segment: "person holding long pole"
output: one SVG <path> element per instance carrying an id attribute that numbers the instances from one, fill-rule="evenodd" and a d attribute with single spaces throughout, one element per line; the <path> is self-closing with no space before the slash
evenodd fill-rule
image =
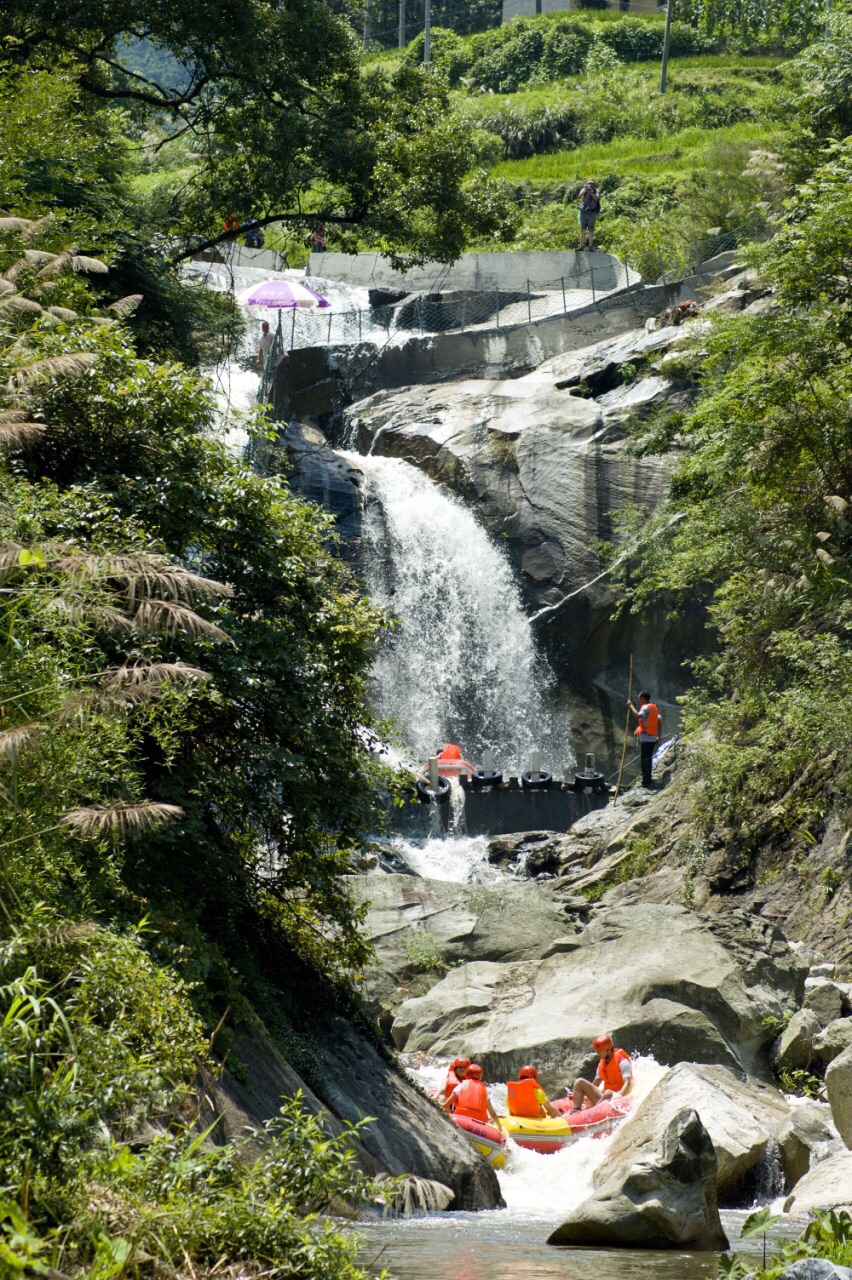
<path id="1" fill-rule="evenodd" d="M 641 691 L 639 695 L 639 708 L 635 707 L 630 699 L 628 699 L 628 709 L 637 717 L 638 723 L 633 733 L 639 739 L 642 773 L 642 786 L 650 790 L 653 785 L 653 756 L 659 741 L 661 729 L 661 720 L 658 706 L 651 701 L 650 691 Z"/>

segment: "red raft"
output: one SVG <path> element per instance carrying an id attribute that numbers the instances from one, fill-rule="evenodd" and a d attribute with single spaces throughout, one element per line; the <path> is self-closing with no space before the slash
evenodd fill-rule
<path id="1" fill-rule="evenodd" d="M 555 1100 L 552 1105 L 566 1120 L 570 1127 L 573 1139 L 589 1136 L 598 1137 L 610 1133 L 634 1106 L 635 1100 L 630 1094 L 616 1099 L 608 1099 L 584 1110 L 573 1112 L 573 1100 L 569 1097 Z"/>

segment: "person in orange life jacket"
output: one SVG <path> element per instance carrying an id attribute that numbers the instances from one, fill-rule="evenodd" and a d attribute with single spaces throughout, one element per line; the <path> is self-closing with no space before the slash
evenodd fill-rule
<path id="1" fill-rule="evenodd" d="M 639 739 L 642 773 L 642 785 L 646 788 L 651 788 L 653 784 L 652 773 L 654 753 L 662 731 L 661 718 L 657 705 L 651 701 L 650 692 L 642 691 L 639 695 L 639 706 L 638 710 L 628 698 L 628 705 L 631 712 L 637 717 L 638 721 L 634 734 Z"/>
<path id="2" fill-rule="evenodd" d="M 462 1057 L 457 1057 L 452 1062 L 444 1085 L 438 1095 L 438 1099 L 442 1106 L 450 1097 L 453 1091 L 466 1077 L 466 1073 L 470 1065 L 470 1060 Z"/>
<path id="3" fill-rule="evenodd" d="M 625 1095 L 629 1092 L 632 1086 L 632 1065 L 629 1057 L 624 1050 L 613 1047 L 613 1042 L 609 1035 L 603 1034 L 596 1037 L 593 1042 L 593 1047 L 600 1056 L 594 1084 L 582 1078 L 575 1079 L 573 1086 L 573 1111 L 584 1109 L 584 1103 L 588 1106 L 593 1106 L 600 1102 Z"/>
<path id="4" fill-rule="evenodd" d="M 467 1117 L 487 1124 L 490 1118 L 493 1123 L 497 1124 L 498 1118 L 488 1096 L 486 1087 L 482 1080 L 482 1067 L 478 1064 L 472 1063 L 468 1068 L 464 1079 L 453 1091 L 443 1104 L 444 1109 L 458 1115 Z"/>
<path id="5" fill-rule="evenodd" d="M 538 1082 L 536 1067 L 527 1065 L 521 1068 L 518 1080 L 507 1082 L 507 1108 L 510 1115 L 527 1118 L 539 1118 L 546 1115 L 559 1119 L 559 1114 L 552 1106 Z"/>

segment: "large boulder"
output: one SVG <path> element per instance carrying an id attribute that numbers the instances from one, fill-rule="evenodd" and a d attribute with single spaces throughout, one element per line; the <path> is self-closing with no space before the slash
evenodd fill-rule
<path id="1" fill-rule="evenodd" d="M 819 1162 L 843 1151 L 843 1144 L 831 1118 L 830 1109 L 824 1104 L 816 1102 L 793 1107 L 778 1129 L 776 1136 L 781 1164 L 787 1188 L 792 1188 Z"/>
<path id="2" fill-rule="evenodd" d="M 645 1097 L 635 1112 L 619 1127 L 610 1144 L 604 1161 L 595 1172 L 595 1185 L 610 1178 L 613 1167 L 634 1162 L 647 1152 L 659 1149 L 664 1134 L 674 1115 L 690 1106 L 696 1110 L 713 1143 L 717 1160 L 717 1190 L 720 1203 L 730 1205 L 736 1201 L 744 1180 L 763 1160 L 779 1126 L 789 1115 L 790 1108 L 781 1093 L 757 1081 L 742 1079 L 726 1067 L 682 1063 L 666 1073 Z"/>
<path id="3" fill-rule="evenodd" d="M 685 1108 L 673 1115 L 661 1137 L 660 1148 L 614 1170 L 610 1178 L 581 1203 L 549 1237 L 548 1244 L 658 1249 L 723 1250 L 729 1246 L 719 1216 L 716 1194 L 716 1160 L 713 1144 L 696 1111 Z"/>
<path id="4" fill-rule="evenodd" d="M 844 1051 L 830 1063 L 825 1076 L 827 1094 L 834 1122 L 846 1146 L 852 1149 L 852 1046 Z"/>
<path id="5" fill-rule="evenodd" d="M 817 1164 L 796 1185 L 784 1204 L 784 1212 L 794 1215 L 802 1215 L 816 1208 L 852 1210 L 852 1152 L 844 1151 Z"/>
<path id="6" fill-rule="evenodd" d="M 813 1055 L 816 1060 L 826 1064 L 831 1062 L 847 1049 L 852 1047 L 852 1016 L 835 1020 L 813 1037 Z"/>
<path id="7" fill-rule="evenodd" d="M 778 1276 L 778 1280 L 852 1280 L 852 1272 L 849 1268 L 837 1265 L 824 1258 L 810 1258 L 800 1260 L 785 1268 Z"/>
<path id="8" fill-rule="evenodd" d="M 292 1097 L 299 1090 L 308 1109 L 322 1116 L 330 1132 L 341 1133 L 344 1124 L 374 1118 L 360 1130 L 353 1147 L 367 1174 L 413 1175 L 442 1183 L 454 1193 L 452 1209 L 487 1209 L 503 1204 L 495 1173 L 452 1122 L 397 1068 L 383 1057 L 371 1040 L 342 1015 L 330 1009 L 322 1016 L 318 1015 L 310 1027 L 317 1055 L 313 1089 L 287 1064 L 271 1040 L 260 1030 L 240 1032 L 231 1057 L 240 1066 L 239 1077 L 227 1071 L 212 1088 L 212 1099 L 220 1119 L 213 1136 L 223 1140 L 262 1129 L 264 1122 L 277 1116 L 282 1097 Z"/>
<path id="9" fill-rule="evenodd" d="M 809 977 L 805 983 L 804 1007 L 813 1011 L 823 1028 L 842 1017 L 845 1011 L 846 1002 L 844 993 L 840 986 L 827 977 Z"/>
<path id="10" fill-rule="evenodd" d="M 608 1028 L 628 1051 L 648 1054 L 667 1064 L 685 1061 L 716 1063 L 757 1074 L 765 1070 L 762 1052 L 766 1034 L 763 1019 L 780 1015 L 795 998 L 802 972 L 789 963 L 789 951 L 778 933 L 762 923 L 758 932 L 734 914 L 704 919 L 680 906 L 644 904 L 597 910 L 578 937 L 580 945 L 538 961 L 468 963 L 451 971 L 425 995 L 404 1002 L 391 1028 L 397 1048 L 448 1055 L 462 1050 L 477 1057 L 492 1079 L 504 1079 L 526 1061 L 536 1062 L 548 1090 L 562 1090 L 567 1080 L 593 1067 L 589 1042 L 596 1029 Z M 738 944 L 733 941 L 738 928 L 743 931 Z"/>
<path id="11" fill-rule="evenodd" d="M 531 882 L 500 881 L 494 884 L 465 884 L 397 875 L 354 877 L 350 882 L 353 899 L 369 904 L 364 929 L 375 949 L 376 963 L 366 971 L 364 993 L 374 1009 L 398 1006 L 409 988 L 427 991 L 448 968 L 462 961 L 480 960 L 497 961 L 530 960 L 541 958 L 555 939 L 563 935 L 578 911 L 569 909 L 545 887 Z"/>
<path id="12" fill-rule="evenodd" d="M 811 1062 L 814 1038 L 820 1028 L 820 1023 L 816 1014 L 810 1009 L 801 1009 L 795 1013 L 773 1048 L 773 1060 L 778 1072 L 807 1069 Z"/>

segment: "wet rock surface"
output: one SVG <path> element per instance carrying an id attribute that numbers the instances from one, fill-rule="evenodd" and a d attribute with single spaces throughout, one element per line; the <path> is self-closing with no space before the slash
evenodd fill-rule
<path id="1" fill-rule="evenodd" d="M 712 1141 L 717 1160 L 716 1184 L 719 1202 L 726 1207 L 735 1206 L 746 1192 L 748 1204 L 753 1198 L 753 1183 L 746 1185 L 747 1175 L 752 1174 L 765 1158 L 779 1127 L 790 1114 L 789 1105 L 776 1090 L 756 1080 L 743 1080 L 740 1075 L 724 1067 L 681 1063 L 665 1074 L 616 1132 L 607 1150 L 606 1158 L 595 1174 L 595 1186 L 609 1179 L 617 1166 L 635 1161 L 661 1148 L 666 1130 L 676 1114 L 690 1107 L 694 1108 Z"/>
<path id="2" fill-rule="evenodd" d="M 852 1048 L 847 1048 L 831 1062 L 826 1071 L 826 1091 L 834 1122 L 846 1147 L 852 1148 Z"/>
<path id="3" fill-rule="evenodd" d="M 494 1172 L 447 1117 L 394 1066 L 381 1055 L 375 1045 L 342 1016 L 330 1012 L 311 1027 L 318 1051 L 316 1092 L 286 1062 L 269 1037 L 259 1031 L 239 1033 L 233 1055 L 240 1068 L 240 1079 L 228 1071 L 212 1088 L 212 1100 L 220 1122 L 213 1134 L 217 1142 L 261 1129 L 264 1122 L 277 1116 L 283 1097 L 292 1097 L 299 1089 L 310 1112 L 323 1116 L 331 1133 L 343 1132 L 342 1122 L 355 1123 L 367 1116 L 376 1117 L 361 1130 L 354 1146 L 361 1165 L 367 1173 L 413 1174 L 443 1183 L 454 1192 L 453 1209 L 491 1209 L 503 1203 Z"/>
<path id="4" fill-rule="evenodd" d="M 370 903 L 364 929 L 375 947 L 377 963 L 367 970 L 363 991 L 374 1011 L 395 1010 L 411 993 L 426 992 L 453 966 L 472 960 L 504 962 L 541 959 L 554 939 L 564 933 L 577 913 L 539 885 L 509 880 L 492 885 L 475 885 L 388 875 L 353 879 L 352 891 L 356 901 Z"/>
<path id="5" fill-rule="evenodd" d="M 659 1062 L 698 1061 L 765 1073 L 766 1016 L 778 1016 L 786 1004 L 796 1002 L 803 975 L 776 930 L 766 930 L 761 950 L 761 927 L 737 920 L 723 926 L 678 906 L 643 903 L 632 906 L 596 909 L 577 935 L 578 945 L 549 954 L 546 959 L 500 963 L 479 961 L 456 967 L 424 995 L 404 1001 L 391 1028 L 396 1047 L 442 1054 L 464 1051 L 482 1063 L 491 1079 L 504 1079 L 532 1058 L 553 1097 L 563 1090 L 566 1080 L 590 1070 L 589 1028 L 607 1026 L 629 1052 L 653 1054 Z M 740 943 L 744 964 L 730 953 L 730 937 L 739 927 L 746 931 Z"/>
<path id="6" fill-rule="evenodd" d="M 347 431 L 355 432 L 364 451 L 406 459 L 471 502 L 489 531 L 504 540 L 521 574 L 523 588 L 571 704 L 577 752 L 596 751 L 604 760 L 613 756 L 626 685 L 627 645 L 663 707 L 665 722 L 673 729 L 679 716 L 675 698 L 682 690 L 681 653 L 701 647 L 702 611 L 681 611 L 677 619 L 649 614 L 628 624 L 612 622 L 612 597 L 594 539 L 611 539 L 617 513 L 627 505 L 652 508 L 662 495 L 666 471 L 662 459 L 633 457 L 626 449 L 625 425 L 665 407 L 673 411 L 688 407 L 693 392 L 658 361 L 689 329 L 670 327 L 648 335 L 642 328 L 548 361 L 521 378 L 500 380 L 470 379 L 377 392 L 346 411 Z"/>
<path id="7" fill-rule="evenodd" d="M 633 1160 L 616 1169 L 593 1191 L 548 1238 L 549 1245 L 582 1245 L 665 1249 L 720 1250 L 729 1247 L 719 1216 L 716 1194 L 716 1156 L 711 1138 L 694 1110 L 683 1108 L 669 1120 L 657 1149 L 644 1151 Z"/>
<path id="8" fill-rule="evenodd" d="M 852 1213 L 852 1152 L 844 1151 L 817 1164 L 795 1186 L 792 1193 L 784 1203 L 784 1211 L 791 1214 L 804 1214 L 815 1208 L 842 1208 Z"/>
<path id="9" fill-rule="evenodd" d="M 843 1144 L 831 1117 L 830 1108 L 824 1103 L 813 1102 L 805 1105 L 795 1106 L 780 1126 L 776 1136 L 781 1164 L 787 1188 L 792 1189 L 808 1172 L 822 1161 L 843 1152 Z"/>

